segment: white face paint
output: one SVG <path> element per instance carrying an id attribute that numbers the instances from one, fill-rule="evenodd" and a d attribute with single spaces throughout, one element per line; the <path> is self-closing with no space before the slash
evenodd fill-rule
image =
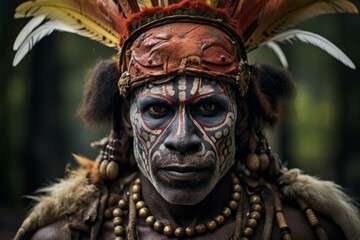
<path id="1" fill-rule="evenodd" d="M 176 78 L 170 82 L 157 85 L 151 84 L 138 89 L 132 97 L 130 114 L 132 126 L 134 131 L 134 150 L 137 163 L 141 171 L 149 180 L 164 199 L 173 204 L 184 205 L 193 205 L 198 203 L 206 197 L 220 180 L 229 170 L 234 162 L 235 150 L 235 126 L 237 111 L 235 95 L 230 85 L 212 80 L 194 77 L 184 76 Z"/>

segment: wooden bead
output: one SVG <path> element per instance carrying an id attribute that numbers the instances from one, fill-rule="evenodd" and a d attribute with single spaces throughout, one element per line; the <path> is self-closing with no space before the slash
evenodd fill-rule
<path id="1" fill-rule="evenodd" d="M 151 215 L 147 217 L 146 220 L 146 224 L 149 226 L 153 226 L 156 220 L 154 216 Z"/>
<path id="2" fill-rule="evenodd" d="M 200 235 L 204 234 L 206 231 L 206 225 L 204 224 L 198 224 L 195 228 L 196 232 Z"/>
<path id="3" fill-rule="evenodd" d="M 222 213 L 224 217 L 230 217 L 232 213 L 231 209 L 227 207 L 225 207 Z"/>
<path id="4" fill-rule="evenodd" d="M 247 227 L 251 227 L 252 228 L 256 227 L 258 223 L 257 220 L 253 219 L 254 218 L 250 218 L 248 219 L 247 219 L 245 224 Z"/>
<path id="5" fill-rule="evenodd" d="M 191 227 L 186 227 L 185 230 L 186 235 L 189 237 L 191 237 L 195 235 L 195 229 Z"/>
<path id="6" fill-rule="evenodd" d="M 240 184 L 237 184 L 233 185 L 233 191 L 237 193 L 241 193 L 241 191 L 242 189 Z"/>
<path id="7" fill-rule="evenodd" d="M 132 199 L 135 203 L 141 200 L 141 195 L 139 193 L 135 193 L 133 194 L 132 195 Z"/>
<path id="8" fill-rule="evenodd" d="M 253 212 L 251 212 L 249 216 L 249 218 L 257 220 L 259 220 L 261 216 L 259 212 L 255 211 Z"/>
<path id="9" fill-rule="evenodd" d="M 240 179 L 239 178 L 235 176 L 235 177 L 232 178 L 232 183 L 235 184 L 240 184 Z"/>
<path id="10" fill-rule="evenodd" d="M 228 207 L 232 210 L 236 210 L 238 206 L 237 202 L 233 200 L 231 200 L 230 202 L 229 200 Z"/>
<path id="11" fill-rule="evenodd" d="M 99 170 L 100 174 L 103 179 L 107 179 L 106 169 L 107 169 L 108 162 L 107 160 L 103 160 L 100 165 Z"/>
<path id="12" fill-rule="evenodd" d="M 141 183 L 141 179 L 139 178 L 137 178 L 134 180 L 134 184 L 140 184 Z"/>
<path id="13" fill-rule="evenodd" d="M 114 238 L 116 239 L 114 240 L 124 240 L 124 238 L 119 236 Z"/>
<path id="14" fill-rule="evenodd" d="M 251 206 L 251 210 L 253 211 L 260 212 L 262 211 L 262 206 L 259 204 L 255 204 Z"/>
<path id="15" fill-rule="evenodd" d="M 132 187 L 132 192 L 135 193 L 140 193 L 141 191 L 141 186 L 138 184 L 134 184 Z"/>
<path id="16" fill-rule="evenodd" d="M 219 215 L 217 216 L 216 216 L 214 220 L 215 220 L 218 225 L 223 225 L 225 221 L 225 219 L 223 215 Z"/>
<path id="17" fill-rule="evenodd" d="M 119 168 L 118 164 L 114 161 L 112 161 L 107 165 L 106 170 L 106 174 L 108 178 L 108 179 L 113 180 L 114 180 L 118 177 L 119 173 Z"/>
<path id="18" fill-rule="evenodd" d="M 185 233 L 185 230 L 183 228 L 179 227 L 177 227 L 174 232 L 175 237 L 180 238 L 184 237 Z"/>
<path id="19" fill-rule="evenodd" d="M 123 211 L 119 208 L 115 208 L 112 213 L 113 215 L 113 217 L 121 217 L 123 215 Z"/>
<path id="20" fill-rule="evenodd" d="M 165 235 L 169 237 L 173 235 L 174 233 L 174 228 L 172 226 L 168 225 L 166 225 L 163 230 L 164 235 Z"/>
<path id="21" fill-rule="evenodd" d="M 108 219 L 112 217 L 112 211 L 110 209 L 106 209 L 104 212 L 104 216 L 107 220 Z"/>
<path id="22" fill-rule="evenodd" d="M 164 228 L 164 224 L 158 221 L 155 221 L 154 226 L 153 224 L 153 229 L 158 232 L 162 232 Z"/>
<path id="23" fill-rule="evenodd" d="M 127 209 L 128 205 L 128 201 L 125 199 L 120 199 L 118 202 L 118 206 L 122 209 L 125 210 L 123 209 Z"/>
<path id="24" fill-rule="evenodd" d="M 240 200 L 241 196 L 241 194 L 237 192 L 233 192 L 235 193 L 232 193 L 231 198 L 236 201 L 238 202 Z"/>
<path id="25" fill-rule="evenodd" d="M 245 228 L 244 228 L 243 232 L 243 236 L 248 237 L 249 237 L 254 233 L 252 228 L 247 227 Z"/>
<path id="26" fill-rule="evenodd" d="M 250 203 L 253 204 L 260 204 L 261 202 L 261 197 L 259 195 L 255 194 L 256 195 L 252 195 L 250 198 Z"/>
<path id="27" fill-rule="evenodd" d="M 150 214 L 150 212 L 148 208 L 146 207 L 144 207 L 140 209 L 139 212 L 139 216 L 143 218 L 147 218 Z"/>
<path id="28" fill-rule="evenodd" d="M 117 225 L 119 226 L 115 226 L 114 229 L 114 234 L 117 236 L 121 236 L 125 235 L 125 228 L 121 225 Z"/>
<path id="29" fill-rule="evenodd" d="M 247 167 L 251 172 L 255 172 L 258 171 L 258 170 L 260 166 L 260 161 L 258 155 L 254 153 L 252 153 L 248 155 L 246 162 Z"/>
<path id="30" fill-rule="evenodd" d="M 138 201 L 136 204 L 136 209 L 138 209 L 138 210 L 144 207 L 146 207 L 146 205 L 144 201 Z"/>
<path id="31" fill-rule="evenodd" d="M 242 237 L 241 240 L 248 240 L 250 239 L 246 237 Z"/>
<path id="32" fill-rule="evenodd" d="M 260 165 L 260 171 L 264 171 L 269 168 L 269 158 L 267 154 L 263 153 L 262 154 L 261 153 L 259 157 Z"/>
<path id="33" fill-rule="evenodd" d="M 123 218 L 121 217 L 115 217 L 114 219 L 113 217 L 113 222 L 114 226 L 121 225 L 123 222 Z"/>
<path id="34" fill-rule="evenodd" d="M 206 226 L 209 231 L 213 231 L 217 229 L 217 223 L 213 220 L 211 220 L 207 222 L 206 225 Z"/>

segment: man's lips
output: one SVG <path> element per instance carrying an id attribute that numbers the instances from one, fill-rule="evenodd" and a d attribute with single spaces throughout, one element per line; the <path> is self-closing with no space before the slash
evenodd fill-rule
<path id="1" fill-rule="evenodd" d="M 210 169 L 208 167 L 182 166 L 172 165 L 174 166 L 169 166 L 158 168 L 158 173 L 159 177 L 163 179 L 171 182 L 175 181 L 180 182 L 200 182 L 204 180 L 208 177 L 210 173 Z"/>

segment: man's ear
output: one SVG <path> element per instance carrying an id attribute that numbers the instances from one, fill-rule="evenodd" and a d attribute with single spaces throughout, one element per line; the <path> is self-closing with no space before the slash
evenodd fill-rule
<path id="1" fill-rule="evenodd" d="M 121 122 L 122 125 L 125 132 L 131 137 L 133 136 L 133 132 L 131 123 L 130 118 L 130 102 L 129 98 L 122 97 L 120 102 L 121 102 L 120 112 Z"/>

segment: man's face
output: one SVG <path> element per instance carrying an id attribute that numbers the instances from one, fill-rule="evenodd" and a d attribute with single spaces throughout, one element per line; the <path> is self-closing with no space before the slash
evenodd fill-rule
<path id="1" fill-rule="evenodd" d="M 164 199 L 173 204 L 184 205 L 193 205 L 198 203 L 206 197 L 234 163 L 235 149 L 235 125 L 237 113 L 236 103 L 233 90 L 228 84 L 202 78 L 185 76 L 180 76 L 169 82 L 163 83 L 153 83 L 137 89 L 131 98 L 130 118 L 134 134 L 134 150 L 137 163 L 141 171 L 149 180 Z"/>

